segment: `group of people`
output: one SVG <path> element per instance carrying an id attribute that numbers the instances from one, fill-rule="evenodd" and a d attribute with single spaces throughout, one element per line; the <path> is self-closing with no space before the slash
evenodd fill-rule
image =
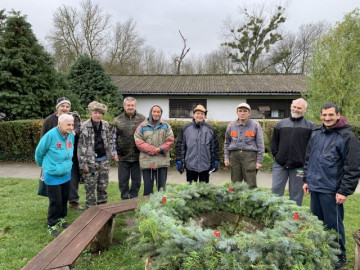
<path id="1" fill-rule="evenodd" d="M 67 201 L 72 209 L 83 210 L 79 204 L 78 187 L 81 172 L 83 176 L 86 193 L 85 209 L 97 204 L 106 203 L 110 164 L 112 159 L 118 162 L 118 180 L 122 200 L 138 197 L 142 175 L 144 183 L 144 196 L 153 193 L 155 182 L 157 190 L 165 189 L 167 178 L 167 169 L 170 165 L 170 151 L 176 141 L 170 124 L 162 120 L 163 109 L 158 105 L 151 106 L 148 117 L 136 112 L 136 98 L 126 97 L 123 103 L 124 112 L 115 118 L 113 130 L 103 118 L 107 111 L 106 105 L 93 100 L 88 106 L 91 118 L 81 124 L 77 113 L 70 113 L 71 103 L 66 97 L 57 99 L 56 112 L 45 119 L 41 133 L 42 137 L 36 150 L 35 157 L 37 164 L 43 168 L 45 182 L 48 186 L 49 205 L 48 218 L 48 229 L 51 235 L 59 235 L 59 226 L 65 228 L 69 225 L 64 219 L 67 213 Z M 336 230 L 340 235 L 337 240 L 340 246 L 341 253 L 336 268 L 340 269 L 346 262 L 345 239 L 343 222 L 346 197 L 355 191 L 360 175 L 360 160 L 356 155 L 360 150 L 359 143 L 336 104 L 328 103 L 322 106 L 320 116 L 323 124 L 319 127 L 304 117 L 307 107 L 307 103 L 303 98 L 293 100 L 290 108 L 291 116 L 280 121 L 275 126 L 271 140 L 271 152 L 275 159 L 272 177 L 272 192 L 283 197 L 286 184 L 289 180 L 289 198 L 301 206 L 304 193 L 311 193 L 311 212 L 324 222 L 326 228 Z M 207 112 L 205 107 L 199 103 L 193 110 L 192 122 L 184 125 L 177 136 L 176 147 L 176 169 L 181 174 L 186 170 L 186 178 L 189 183 L 198 181 L 208 183 L 210 175 L 218 170 L 220 161 L 218 136 L 213 126 L 205 121 Z M 240 103 L 236 109 L 237 119 L 229 123 L 225 133 L 224 152 L 224 165 L 230 166 L 232 182 L 244 181 L 252 188 L 257 188 L 256 175 L 262 165 L 265 149 L 262 129 L 258 122 L 251 119 L 251 106 L 246 103 Z"/>

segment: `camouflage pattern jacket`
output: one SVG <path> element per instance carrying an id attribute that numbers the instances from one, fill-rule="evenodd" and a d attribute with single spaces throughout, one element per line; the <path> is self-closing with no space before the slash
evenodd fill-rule
<path id="1" fill-rule="evenodd" d="M 90 168 L 94 167 L 95 161 L 95 133 L 91 119 L 87 119 L 81 126 L 80 129 L 80 133 L 78 147 L 78 153 L 79 166 L 82 171 L 85 168 Z M 107 121 L 101 120 L 102 124 L 101 136 L 103 140 L 106 153 L 107 160 L 111 161 L 112 157 L 112 149 L 113 145 L 111 129 Z"/>
<path id="2" fill-rule="evenodd" d="M 153 126 L 149 124 L 148 120 L 144 120 L 137 128 L 134 134 L 134 137 L 136 145 L 140 151 L 140 156 L 139 160 L 141 169 L 153 169 L 165 167 L 170 167 L 170 150 L 174 142 L 174 137 L 173 132 L 169 124 L 165 122 L 161 121 L 157 125 Z M 156 147 L 161 149 L 161 151 L 159 154 L 155 154 Z"/>

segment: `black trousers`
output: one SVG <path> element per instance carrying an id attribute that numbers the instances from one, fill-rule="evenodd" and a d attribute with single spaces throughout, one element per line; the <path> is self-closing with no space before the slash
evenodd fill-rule
<path id="1" fill-rule="evenodd" d="M 346 255 L 345 244 L 345 233 L 343 221 L 344 219 L 344 204 L 336 204 L 335 194 L 322 193 L 316 192 L 311 192 L 311 211 L 314 215 L 318 217 L 319 220 L 323 221 L 327 229 L 333 229 L 340 234 L 335 240 L 340 246 L 341 255 Z"/>
<path id="2" fill-rule="evenodd" d="M 57 224 L 60 218 L 64 218 L 67 214 L 67 204 L 69 195 L 70 181 L 67 181 L 67 182 L 60 185 L 47 185 L 49 204 L 47 222 L 48 225 L 53 226 Z"/>
<path id="3" fill-rule="evenodd" d="M 198 178 L 200 183 L 201 182 L 209 183 L 209 170 L 201 172 L 192 171 L 187 169 L 186 170 L 186 174 L 187 182 L 192 183 L 194 180 L 194 182 L 198 182 Z"/>
<path id="4" fill-rule="evenodd" d="M 78 190 L 80 179 L 79 165 L 77 157 L 75 157 L 72 159 L 73 163 L 71 172 L 71 176 L 69 194 L 68 201 L 71 203 L 79 203 L 79 199 Z"/>
<path id="5" fill-rule="evenodd" d="M 128 199 L 138 197 L 138 193 L 141 185 L 141 172 L 139 162 L 131 162 L 119 161 L 118 166 L 118 179 L 119 187 L 121 194 L 121 199 Z M 130 177 L 131 179 L 131 185 L 129 189 L 129 187 Z"/>
<path id="6" fill-rule="evenodd" d="M 148 195 L 153 193 L 154 184 L 154 180 L 156 180 L 157 188 L 159 192 L 161 188 L 162 189 L 166 189 L 165 188 L 167 177 L 167 167 L 163 167 L 165 168 L 149 169 L 143 169 L 142 171 L 144 183 L 144 196 Z"/>

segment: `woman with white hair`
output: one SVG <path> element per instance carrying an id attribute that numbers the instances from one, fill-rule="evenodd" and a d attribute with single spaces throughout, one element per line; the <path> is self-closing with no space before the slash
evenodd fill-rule
<path id="1" fill-rule="evenodd" d="M 49 205 L 47 221 L 47 228 L 49 233 L 55 237 L 60 234 L 59 227 L 66 228 L 70 225 L 64 219 L 67 214 L 67 204 L 69 193 L 74 145 L 74 136 L 73 132 L 74 128 L 74 120 L 73 116 L 66 114 L 59 115 L 58 125 L 46 133 L 41 139 L 36 149 L 35 158 L 37 164 L 42 167 L 44 174 L 44 180 L 47 187 L 49 201 Z"/>

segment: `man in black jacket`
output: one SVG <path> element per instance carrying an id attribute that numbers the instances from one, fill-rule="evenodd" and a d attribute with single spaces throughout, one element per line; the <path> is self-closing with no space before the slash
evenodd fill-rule
<path id="1" fill-rule="evenodd" d="M 271 150 L 275 160 L 272 172 L 272 193 L 283 196 L 286 184 L 289 178 L 289 195 L 290 199 L 295 201 L 297 205 L 301 205 L 303 200 L 302 179 L 302 173 L 307 145 L 312 131 L 315 127 L 314 123 L 304 118 L 307 107 L 307 103 L 304 99 L 300 98 L 293 101 L 290 108 L 291 110 L 291 117 L 282 120 L 278 122 L 274 129 L 271 145 Z"/>
<path id="2" fill-rule="evenodd" d="M 335 269 L 341 269 L 346 262 L 345 238 L 345 234 L 343 222 L 344 216 L 344 204 L 348 196 L 354 193 L 360 177 L 360 158 L 359 160 L 360 145 L 356 137 L 347 122 L 346 118 L 342 117 L 336 104 L 328 103 L 322 107 L 321 114 L 322 126 L 314 130 L 310 138 L 305 160 L 305 164 L 304 169 L 305 175 L 303 187 L 304 192 L 308 194 L 311 192 L 311 211 L 315 215 L 325 224 L 328 229 L 333 229 L 338 232 L 340 237 L 337 237 L 336 241 L 340 246 L 341 253 L 335 266 Z"/>

